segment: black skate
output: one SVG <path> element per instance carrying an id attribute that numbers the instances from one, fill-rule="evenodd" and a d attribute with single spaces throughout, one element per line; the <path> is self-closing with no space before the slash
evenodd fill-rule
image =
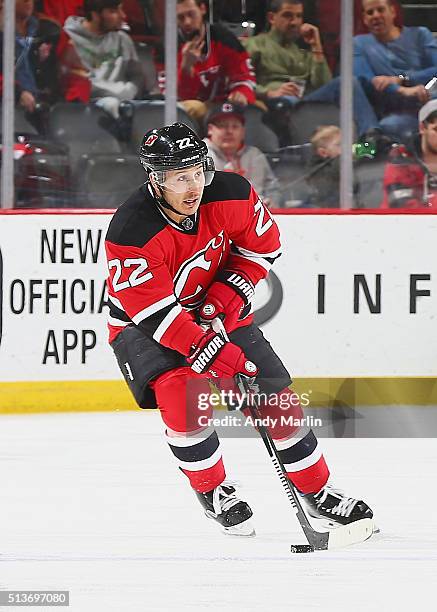
<path id="1" fill-rule="evenodd" d="M 205 493 L 195 492 L 205 510 L 205 513 L 207 517 L 215 520 L 222 528 L 223 532 L 230 535 L 249 536 L 255 536 L 255 531 L 249 520 L 253 513 L 251 509 L 247 503 L 238 499 L 234 485 L 225 481 L 211 491 Z"/>
<path id="2" fill-rule="evenodd" d="M 324 528 L 334 528 L 343 525 L 347 525 L 361 519 L 372 519 L 374 513 L 364 501 L 348 497 L 344 493 L 330 485 L 325 485 L 318 493 L 302 495 L 303 507 L 307 514 L 314 519 L 317 519 Z"/>

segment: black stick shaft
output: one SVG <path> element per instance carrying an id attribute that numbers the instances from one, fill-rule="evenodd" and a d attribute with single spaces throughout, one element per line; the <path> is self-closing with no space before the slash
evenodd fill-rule
<path id="1" fill-rule="evenodd" d="M 328 549 L 329 533 L 321 533 L 314 530 L 309 522 L 300 502 L 299 496 L 290 480 L 268 429 L 262 423 L 262 419 L 258 405 L 254 403 L 254 396 L 251 392 L 251 387 L 249 379 L 242 375 L 238 375 L 234 378 L 238 388 L 249 396 L 251 400 L 248 406 L 250 413 L 259 425 L 257 428 L 271 459 L 276 472 L 291 504 L 309 544 L 316 550 Z M 230 341 L 221 319 L 217 317 L 213 320 L 211 325 L 213 330 L 217 333 L 221 333 L 225 341 Z"/>
<path id="2" fill-rule="evenodd" d="M 295 512 L 301 527 L 306 537 L 309 544 L 313 546 L 316 550 L 326 549 L 328 544 L 329 534 L 317 532 L 313 529 L 303 509 L 296 491 L 293 485 L 289 479 L 284 465 L 279 455 L 268 428 L 263 425 L 262 421 L 262 417 L 258 406 L 254 404 L 254 396 L 250 394 L 250 387 L 240 378 L 240 389 L 243 385 L 250 398 L 248 408 L 251 415 L 257 424 L 257 428 L 260 435 L 271 459 L 276 472 L 286 493 L 291 505 Z"/>

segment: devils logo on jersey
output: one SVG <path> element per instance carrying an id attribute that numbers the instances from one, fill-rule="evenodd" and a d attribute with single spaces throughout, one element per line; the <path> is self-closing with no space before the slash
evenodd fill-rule
<path id="1" fill-rule="evenodd" d="M 204 248 L 197 252 L 188 260 L 184 262 L 177 272 L 174 279 L 174 292 L 182 306 L 186 308 L 195 308 L 203 301 L 207 287 L 205 284 L 205 277 L 213 279 L 219 266 L 226 247 L 226 243 L 223 230 L 216 236 L 210 240 Z"/>

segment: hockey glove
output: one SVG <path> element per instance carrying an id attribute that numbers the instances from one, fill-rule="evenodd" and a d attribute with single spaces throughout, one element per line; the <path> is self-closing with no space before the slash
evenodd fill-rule
<path id="1" fill-rule="evenodd" d="M 219 280 L 215 281 L 210 287 L 208 291 L 204 302 L 200 310 L 200 318 L 202 323 L 210 323 L 214 318 L 219 317 L 223 319 L 226 330 L 230 332 L 234 330 L 237 322 L 244 308 L 248 306 L 254 294 L 255 290 L 253 283 L 246 277 L 242 273 L 225 270 L 219 276 Z"/>
<path id="2" fill-rule="evenodd" d="M 187 360 L 193 371 L 199 374 L 205 374 L 214 378 L 233 378 L 238 374 L 242 374 L 249 377 L 255 377 L 258 373 L 258 368 L 252 361 L 248 360 L 242 350 L 236 345 L 225 339 L 224 334 L 209 330 L 201 339 Z"/>

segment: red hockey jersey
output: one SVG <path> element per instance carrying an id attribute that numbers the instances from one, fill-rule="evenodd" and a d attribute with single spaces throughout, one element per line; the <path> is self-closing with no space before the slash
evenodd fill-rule
<path id="1" fill-rule="evenodd" d="M 210 25 L 206 24 L 206 39 L 203 59 L 194 65 L 192 74 L 188 75 L 181 70 L 182 44 L 178 52 L 178 100 L 194 100 L 218 102 L 225 100 L 230 93 L 239 92 L 243 94 L 251 105 L 255 102 L 255 75 L 249 55 L 235 36 L 228 30 L 220 25 Z M 161 91 L 165 94 L 165 72 L 161 71 L 159 75 L 159 84 Z"/>
<path id="2" fill-rule="evenodd" d="M 394 146 L 390 154 L 391 161 L 385 166 L 383 181 L 383 199 L 380 208 L 437 208 L 437 175 L 431 173 L 421 158 L 420 144 L 417 140 L 414 147 L 409 148 L 402 144 Z"/>
<path id="3" fill-rule="evenodd" d="M 213 183 L 205 189 L 198 211 L 179 225 L 168 217 L 156 204 L 149 183 L 145 183 L 115 213 L 108 230 L 105 243 L 109 270 L 108 287 L 110 314 L 109 319 L 110 343 L 126 325 L 133 322 L 156 341 L 187 356 L 203 331 L 195 321 L 193 313 L 204 300 L 208 287 L 213 283 L 218 273 L 225 269 L 243 273 L 255 285 L 266 276 L 273 262 L 280 254 L 280 243 L 278 227 L 250 184 L 241 176 L 227 172 L 216 172 Z M 250 319 L 245 318 L 241 324 L 247 324 Z"/>

